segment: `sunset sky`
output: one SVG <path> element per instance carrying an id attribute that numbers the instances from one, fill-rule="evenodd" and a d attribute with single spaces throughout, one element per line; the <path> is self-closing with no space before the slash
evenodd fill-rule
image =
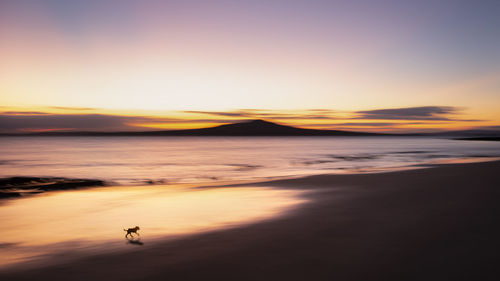
<path id="1" fill-rule="evenodd" d="M 53 0 L 0 0 L 0 132 L 25 132 L 55 130 L 87 130 L 106 131 L 193 128 L 257 118 L 300 127 L 368 131 L 416 132 L 440 129 L 500 128 L 500 1 L 314 1 L 236 1 L 165 1 L 99 0 L 75 1 Z"/>

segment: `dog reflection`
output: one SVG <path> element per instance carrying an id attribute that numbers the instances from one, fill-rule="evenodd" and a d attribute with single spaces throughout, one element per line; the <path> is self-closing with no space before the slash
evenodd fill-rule
<path id="1" fill-rule="evenodd" d="M 139 239 L 141 238 L 128 237 L 126 238 L 128 243 L 131 244 L 135 245 L 139 245 L 141 246 L 145 244 Z"/>

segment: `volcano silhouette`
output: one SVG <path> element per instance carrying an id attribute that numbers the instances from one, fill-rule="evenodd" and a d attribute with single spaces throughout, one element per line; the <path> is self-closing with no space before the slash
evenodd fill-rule
<path id="1" fill-rule="evenodd" d="M 139 133 L 146 135 L 171 136 L 363 136 L 376 135 L 378 134 L 356 132 L 335 130 L 328 130 L 306 129 L 282 125 L 260 119 L 258 120 L 253 120 L 236 123 L 221 125 L 214 127 L 197 129 L 162 131 L 145 132 Z"/>
<path id="2" fill-rule="evenodd" d="M 335 130 L 329 130 L 307 129 L 277 124 L 272 122 L 258 119 L 259 120 L 252 120 L 206 128 L 178 130 L 146 131 L 138 132 L 136 131 L 118 132 L 52 132 L 34 133 L 29 135 L 73 136 L 366 136 L 385 135 L 383 134 L 358 132 Z"/>

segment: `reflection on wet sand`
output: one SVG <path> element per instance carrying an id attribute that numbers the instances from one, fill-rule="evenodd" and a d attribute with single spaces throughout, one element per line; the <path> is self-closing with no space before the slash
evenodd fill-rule
<path id="1" fill-rule="evenodd" d="M 3 229 L 1 241 L 0 267 L 30 260 L 40 262 L 44 262 L 68 253 L 75 254 L 96 253 L 105 251 L 116 250 L 133 245 L 144 245 L 147 240 L 148 246 L 156 240 L 175 236 L 237 225 L 271 217 L 285 211 L 294 205 L 304 202 L 295 191 L 260 188 L 227 188 L 197 189 L 167 186 L 116 187 L 61 192 L 5 201 L 0 206 L 0 219 Z M 128 237 L 124 244 L 123 229 L 140 224 L 141 236 Z"/>
<path id="2" fill-rule="evenodd" d="M 143 243 L 140 238 L 132 237 L 131 237 L 124 238 L 128 241 L 126 242 L 133 245 L 137 245 L 141 246 L 144 245 L 144 241 Z"/>

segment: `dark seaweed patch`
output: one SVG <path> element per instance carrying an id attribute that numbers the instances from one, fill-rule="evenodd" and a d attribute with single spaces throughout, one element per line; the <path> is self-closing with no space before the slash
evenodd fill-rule
<path id="1" fill-rule="evenodd" d="M 72 179 L 56 177 L 11 177 L 9 178 L 4 178 L 0 179 L 0 198 L 6 198 L 19 197 L 25 194 L 41 193 L 45 191 L 68 190 L 89 187 L 104 186 L 105 182 L 100 180 L 86 179 Z"/>

